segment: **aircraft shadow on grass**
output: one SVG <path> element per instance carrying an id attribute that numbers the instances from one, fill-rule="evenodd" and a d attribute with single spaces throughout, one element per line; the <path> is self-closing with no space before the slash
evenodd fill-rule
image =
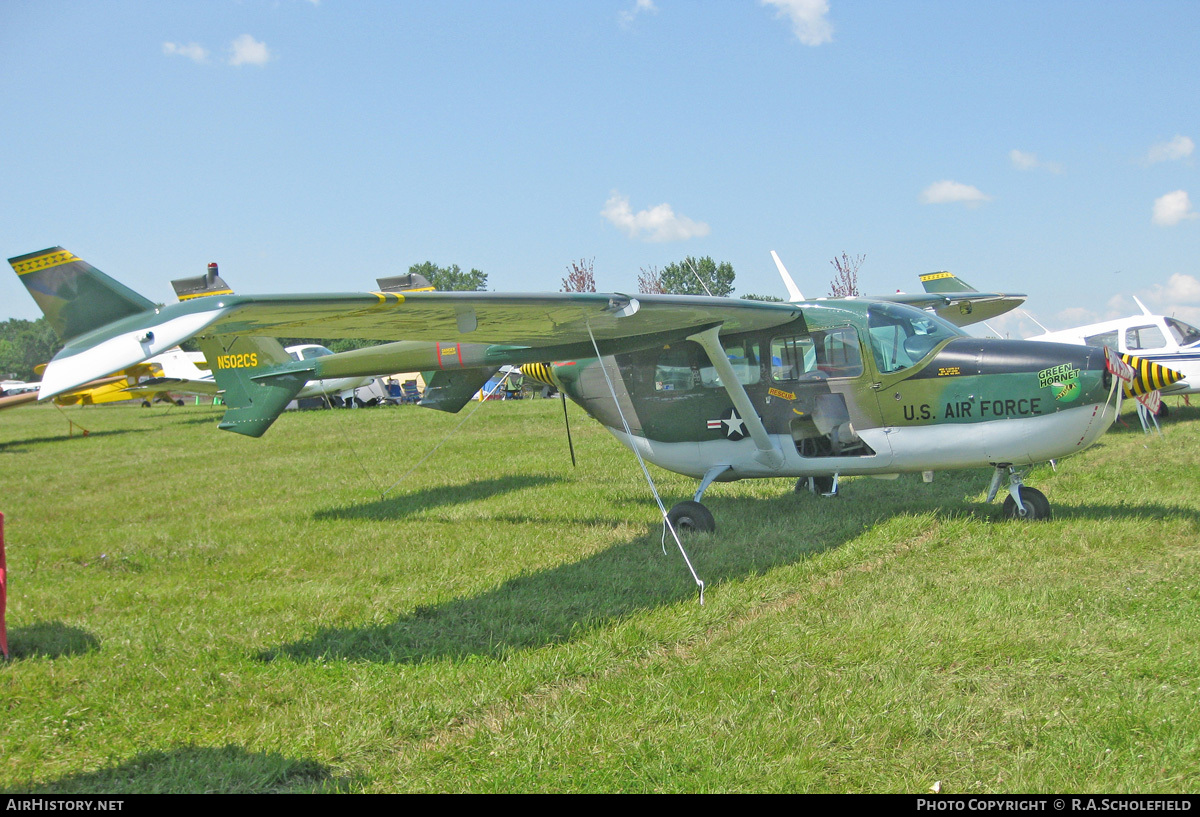
<path id="1" fill-rule="evenodd" d="M 386 521 L 403 519 L 417 515 L 436 507 L 457 505 L 489 498 L 501 494 L 562 482 L 564 478 L 542 475 L 514 475 L 475 481 L 461 485 L 442 486 L 394 496 L 374 501 L 317 511 L 312 515 L 315 520 L 369 520 Z"/>
<path id="2" fill-rule="evenodd" d="M 100 641 L 95 635 L 82 629 L 56 621 L 38 622 L 8 630 L 8 642 L 12 659 L 17 659 L 39 657 L 52 658 L 84 654 L 99 649 Z"/>
<path id="3" fill-rule="evenodd" d="M 75 438 L 83 439 L 83 434 L 72 435 L 65 433 L 60 435 L 32 438 L 0 442 L 0 453 L 29 453 L 20 447 L 30 445 L 45 443 L 70 441 Z M 88 439 L 102 437 L 120 435 L 133 432 L 133 429 L 118 429 L 102 431 L 90 431 L 87 437 Z"/>
<path id="4" fill-rule="evenodd" d="M 111 794 L 154 793 L 238 793 L 337 792 L 349 790 L 353 782 L 351 778 L 337 778 L 328 767 L 314 761 L 287 757 L 277 752 L 252 752 L 237 746 L 227 745 L 223 747 L 201 747 L 189 746 L 163 751 L 146 752 L 123 763 L 95 771 L 70 775 L 53 780 L 35 783 L 25 791 L 32 793 L 98 793 Z"/>
<path id="5" fill-rule="evenodd" d="M 476 596 L 418 608 L 385 624 L 320 629 L 310 638 L 264 650 L 256 656 L 264 662 L 286 657 L 297 661 L 342 660 L 406 663 L 477 656 L 500 658 L 511 652 L 561 642 L 633 612 L 696 599 L 696 588 L 672 543 L 664 557 L 660 545 L 660 528 L 654 525 L 645 535 L 573 563 L 513 577 L 496 588 Z M 688 538 L 689 556 L 710 590 L 728 582 L 802 560 L 853 540 L 863 532 L 863 514 L 835 512 L 837 503 L 873 504 L 879 511 L 871 526 L 899 514 L 932 514 L 1000 523 L 998 504 L 975 499 L 987 489 L 989 475 L 961 475 L 934 485 L 894 485 L 883 495 L 874 480 L 848 480 L 840 498 L 828 499 L 807 495 L 762 499 L 732 499 L 729 504 L 751 504 L 753 524 L 769 531 L 794 531 L 794 535 L 767 537 L 741 534 L 742 541 L 731 545 L 720 534 Z M 1134 518 L 1183 516 L 1200 525 L 1200 514 L 1190 509 L 1150 503 L 1113 505 L 1055 506 L 1057 519 Z M 805 514 L 819 514 L 827 508 L 818 525 L 805 525 Z M 495 521 L 520 523 L 535 520 L 500 516 Z"/>

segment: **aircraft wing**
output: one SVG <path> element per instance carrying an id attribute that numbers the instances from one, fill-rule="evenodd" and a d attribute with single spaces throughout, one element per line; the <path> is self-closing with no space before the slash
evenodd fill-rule
<path id="1" fill-rule="evenodd" d="M 234 295 L 192 299 L 115 321 L 71 340 L 58 354 L 44 372 L 39 400 L 54 396 L 163 352 L 191 337 L 294 336 L 491 344 L 524 350 L 545 349 L 547 357 L 580 355 L 590 348 L 593 337 L 604 355 L 642 348 L 715 326 L 733 333 L 780 325 L 803 316 L 797 305 L 697 296 L 628 295 L 616 293 L 570 293 L 516 294 L 481 292 L 442 292 L 390 293 L 375 292 L 316 295 Z"/>
<path id="2" fill-rule="evenodd" d="M 148 393 L 177 392 L 191 394 L 216 395 L 220 390 L 214 380 L 194 380 L 170 377 L 154 377 L 139 382 L 135 385 L 126 387 L 123 392 Z"/>
<path id="3" fill-rule="evenodd" d="M 0 410 L 17 407 L 17 406 L 36 401 L 39 398 L 37 392 L 26 392 L 17 394 L 0 396 Z"/>

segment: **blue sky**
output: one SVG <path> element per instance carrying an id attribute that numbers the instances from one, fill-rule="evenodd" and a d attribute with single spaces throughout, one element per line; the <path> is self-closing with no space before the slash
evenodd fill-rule
<path id="1" fill-rule="evenodd" d="M 483 269 L 496 291 L 557 291 L 572 259 L 593 258 L 601 290 L 634 291 L 639 270 L 702 254 L 734 264 L 737 293 L 785 294 L 768 252 L 777 250 L 807 295 L 826 294 L 837 254 L 866 255 L 859 277 L 867 293 L 919 289 L 918 274 L 949 268 L 976 286 L 1028 292 L 1028 309 L 1052 329 L 1134 311 L 1131 293 L 1157 308 L 1200 323 L 1200 197 L 1195 146 L 1200 130 L 1200 2 L 1002 2 L 679 0 L 477 1 L 262 0 L 128 1 L 5 0 L 0 6 L 0 249 L 9 257 L 60 244 L 156 301 L 172 300 L 169 279 L 200 274 L 211 260 L 239 292 L 360 291 L 423 260 Z M 37 317 L 36 307 L 12 274 L 0 276 L 0 317 Z M 1002 332 L 1037 331 L 1019 316 L 999 323 Z"/>

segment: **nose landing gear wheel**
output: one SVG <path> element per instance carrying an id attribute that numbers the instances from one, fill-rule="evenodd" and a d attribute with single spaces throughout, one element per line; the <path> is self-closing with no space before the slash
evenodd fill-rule
<path id="1" fill-rule="evenodd" d="M 668 513 L 667 517 L 674 529 L 680 533 L 698 532 L 702 533 L 715 531 L 715 521 L 713 515 L 705 506 L 698 502 L 688 500 L 676 504 Z"/>
<path id="2" fill-rule="evenodd" d="M 1024 512 L 1019 508 L 1011 495 L 1007 497 L 1003 505 L 1002 512 L 1005 518 L 1029 521 L 1039 521 L 1048 520 L 1051 516 L 1050 504 L 1044 494 L 1033 488 L 1022 486 L 1019 491 Z"/>

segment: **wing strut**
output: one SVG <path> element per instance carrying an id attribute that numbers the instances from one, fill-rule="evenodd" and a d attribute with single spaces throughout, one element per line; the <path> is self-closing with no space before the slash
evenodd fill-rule
<path id="1" fill-rule="evenodd" d="M 587 326 L 590 338 L 615 406 L 621 419 L 625 434 L 647 480 L 662 516 L 665 530 L 669 530 L 699 590 L 699 603 L 703 606 L 705 583 L 697 574 L 662 501 L 655 484 L 640 452 L 637 443 L 622 409 L 605 359 L 600 352 L 589 322 Z M 665 531 L 664 533 L 664 552 L 665 550 Z"/>
<path id="2" fill-rule="evenodd" d="M 712 327 L 687 338 L 698 343 L 703 347 L 720 378 L 721 382 L 746 426 L 757 449 L 755 460 L 768 467 L 778 469 L 783 465 L 784 455 L 773 443 L 749 396 L 740 382 L 719 340 L 719 327 Z"/>

